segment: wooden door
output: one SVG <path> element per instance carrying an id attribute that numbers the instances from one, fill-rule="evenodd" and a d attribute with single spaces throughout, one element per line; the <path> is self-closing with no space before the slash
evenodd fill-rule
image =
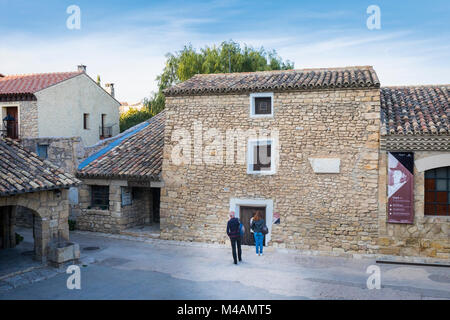
<path id="1" fill-rule="evenodd" d="M 7 116 L 13 117 L 14 121 L 7 121 L 7 137 L 13 139 L 18 139 L 18 112 L 17 107 L 7 107 L 6 110 Z"/>
<path id="2" fill-rule="evenodd" d="M 260 210 L 263 214 L 264 219 L 265 219 L 266 213 L 266 208 L 264 207 L 251 207 L 241 206 L 239 211 L 240 215 L 240 220 L 242 224 L 243 224 L 245 228 L 245 232 L 242 240 L 242 244 L 247 245 L 255 245 L 254 236 L 250 228 L 250 220 L 254 215 L 257 210 Z"/>

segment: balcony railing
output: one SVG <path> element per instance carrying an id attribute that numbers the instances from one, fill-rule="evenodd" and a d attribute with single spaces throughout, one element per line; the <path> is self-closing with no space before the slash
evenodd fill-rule
<path id="1" fill-rule="evenodd" d="M 112 130 L 113 126 L 100 126 L 99 129 L 99 133 L 100 139 L 104 139 L 107 138 L 112 137 Z"/>
<path id="2" fill-rule="evenodd" d="M 15 121 L 7 121 L 6 124 L 1 131 L 1 136 L 13 139 L 18 139 L 18 123 Z"/>

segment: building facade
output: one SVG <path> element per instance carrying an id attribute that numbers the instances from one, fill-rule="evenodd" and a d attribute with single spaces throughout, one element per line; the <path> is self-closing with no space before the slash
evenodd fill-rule
<path id="1" fill-rule="evenodd" d="M 448 86 L 432 89 L 398 89 L 382 88 L 372 67 L 349 67 L 333 69 L 318 69 L 195 76 L 189 80 L 166 90 L 166 123 L 162 175 L 164 186 L 161 192 L 161 238 L 168 239 L 224 243 L 228 240 L 224 231 L 229 211 L 234 211 L 249 231 L 249 219 L 258 209 L 264 213 L 269 231 L 265 238 L 265 245 L 341 254 L 375 254 L 430 257 L 448 260 L 450 252 L 449 241 L 450 235 L 448 174 L 450 137 L 448 133 L 450 112 Z M 397 156 L 396 152 L 407 152 L 413 159 L 411 221 L 394 221 L 390 215 L 400 210 L 390 205 L 389 154 Z M 246 235 L 243 243 L 252 244 L 251 235 Z"/>
<path id="2" fill-rule="evenodd" d="M 161 178 L 162 154 L 163 150 L 165 113 L 163 112 L 145 122 L 133 127 L 113 138 L 106 141 L 93 151 L 78 167 L 77 175 L 84 183 L 79 189 L 77 203 L 71 206 L 71 217 L 76 223 L 76 228 L 81 230 L 96 231 L 111 233 L 120 233 L 127 229 L 137 226 L 151 226 L 157 233 L 159 229 L 159 217 Z"/>
<path id="3" fill-rule="evenodd" d="M 120 104 L 114 97 L 95 82 L 87 75 L 85 66 L 79 66 L 77 72 L 69 72 L 4 76 L 0 77 L 0 104 L 2 120 L 1 129 L 4 135 L 14 139 L 37 138 L 49 138 L 53 137 L 62 138 L 80 137 L 84 145 L 93 145 L 101 139 L 113 136 L 119 133 L 119 108 Z M 38 152 L 45 149 L 45 143 L 42 147 L 36 146 Z M 108 86 L 109 92 L 114 93 Z"/>
<path id="4" fill-rule="evenodd" d="M 450 114 L 450 85 L 445 85 L 427 86 L 387 87 L 381 89 L 381 97 L 382 117 L 379 177 L 379 253 L 407 256 L 423 256 L 444 259 L 450 259 Z M 396 204 L 389 203 L 389 173 L 393 171 L 388 159 L 393 155 L 407 155 L 411 157 L 414 165 L 412 169 L 411 182 L 411 193 L 405 197 L 411 202 L 412 217 L 406 223 L 389 223 L 389 207 Z"/>
<path id="5" fill-rule="evenodd" d="M 375 253 L 377 248 L 378 180 L 380 110 L 379 80 L 371 67 L 357 67 L 346 69 L 321 69 L 196 76 L 180 85 L 166 91 L 166 123 L 163 174 L 164 187 L 161 198 L 161 237 L 169 239 L 222 242 L 228 238 L 224 232 L 229 211 L 234 211 L 246 225 L 256 208 L 264 212 L 269 232 L 265 240 L 266 245 L 290 248 L 339 252 L 360 252 Z M 174 139 L 179 128 L 192 138 L 192 148 L 185 148 L 192 156 L 181 164 L 174 160 L 174 149 L 180 147 L 180 140 Z M 229 154 L 229 145 L 212 148 L 211 136 L 220 136 L 223 142 L 229 139 L 230 132 L 236 139 L 245 139 L 235 153 Z M 264 168 L 256 157 L 262 148 L 266 148 L 270 164 Z M 202 147 L 195 142 L 195 136 L 204 136 Z M 267 138 L 260 138 L 259 132 L 268 132 Z M 211 161 L 206 158 L 212 154 L 217 156 Z"/>

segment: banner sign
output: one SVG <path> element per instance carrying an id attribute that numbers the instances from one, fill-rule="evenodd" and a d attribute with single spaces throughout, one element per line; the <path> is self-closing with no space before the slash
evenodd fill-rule
<path id="1" fill-rule="evenodd" d="M 414 219 L 414 154 L 410 152 L 388 152 L 388 223 L 399 223 L 412 224 Z"/>

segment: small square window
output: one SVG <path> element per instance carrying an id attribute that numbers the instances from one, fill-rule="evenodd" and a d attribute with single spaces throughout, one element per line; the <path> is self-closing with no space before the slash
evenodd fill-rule
<path id="1" fill-rule="evenodd" d="M 40 158 L 45 159 L 49 158 L 48 157 L 48 145 L 42 144 L 37 144 L 37 154 Z"/>
<path id="2" fill-rule="evenodd" d="M 264 115 L 271 114 L 271 98 L 269 97 L 258 97 L 260 98 L 255 98 L 255 115 Z"/>
<path id="3" fill-rule="evenodd" d="M 250 113 L 251 117 L 256 117 L 254 118 L 263 117 L 273 117 L 273 93 L 254 93 L 250 95 Z"/>

